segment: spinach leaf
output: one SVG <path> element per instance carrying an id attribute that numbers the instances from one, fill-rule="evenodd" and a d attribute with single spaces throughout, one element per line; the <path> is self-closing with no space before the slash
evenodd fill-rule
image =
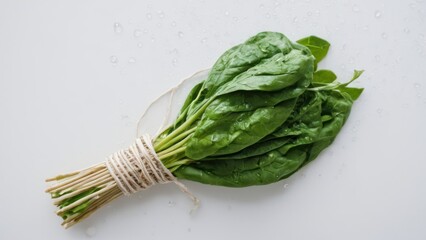
<path id="1" fill-rule="evenodd" d="M 337 77 L 334 72 L 333 72 L 330 70 L 320 69 L 322 70 L 315 71 L 313 77 L 313 83 L 316 84 L 321 84 L 325 83 L 325 84 L 334 82 L 337 78 Z"/>
<path id="2" fill-rule="evenodd" d="M 293 124 L 287 125 L 286 130 L 280 129 L 270 135 L 286 136 L 286 139 L 282 137 L 270 139 L 247 148 L 237 154 L 223 155 L 215 159 L 214 157 L 207 159 L 209 161 L 198 161 L 178 169 L 175 173 L 178 177 L 210 184 L 234 187 L 242 187 L 246 186 L 272 183 L 289 176 L 313 159 L 324 149 L 331 144 L 342 127 L 349 114 L 352 104 L 352 100 L 338 92 L 334 91 L 324 91 L 322 92 L 308 93 L 311 100 L 298 107 L 310 109 L 302 113 L 298 113 L 293 119 Z M 323 122 L 321 116 L 330 116 L 329 121 Z"/>
<path id="3" fill-rule="evenodd" d="M 301 44 L 309 48 L 315 58 L 315 67 L 327 54 L 330 46 L 329 42 L 325 40 L 315 36 L 308 36 L 310 37 L 303 38 L 297 41 L 297 43 Z"/>
<path id="4" fill-rule="evenodd" d="M 258 103 L 253 101 L 256 97 L 251 100 L 247 100 L 247 98 L 240 98 L 242 91 L 255 96 L 251 91 L 262 91 L 266 93 L 270 91 L 286 90 L 282 92 L 274 93 L 283 98 L 296 97 L 302 93 L 310 83 L 312 79 L 313 69 L 312 70 L 313 58 L 302 51 L 298 50 L 292 50 L 286 55 L 279 53 L 243 73 L 218 89 L 217 93 L 218 97 L 208 106 L 200 121 L 194 134 L 187 144 L 186 154 L 189 158 L 198 160 L 211 155 L 217 155 L 234 153 L 242 149 L 255 143 L 270 133 L 282 124 L 290 114 L 296 100 L 287 101 L 282 103 L 269 102 L 274 104 L 264 107 L 260 107 Z M 232 106 L 239 106 L 239 101 L 244 112 Z M 264 104 L 269 101 L 259 101 Z M 270 97 L 265 96 L 265 99 L 270 99 Z"/>

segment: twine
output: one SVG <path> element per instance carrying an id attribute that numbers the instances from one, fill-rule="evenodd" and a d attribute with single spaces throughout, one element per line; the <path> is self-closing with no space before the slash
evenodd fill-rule
<path id="1" fill-rule="evenodd" d="M 181 191 L 187 194 L 192 200 L 196 208 L 199 206 L 199 201 L 187 188 L 184 184 L 180 183 L 168 169 L 164 166 L 154 150 L 150 136 L 146 134 L 136 139 L 135 143 L 130 146 L 129 148 L 121 150 L 111 155 L 106 162 L 106 166 L 113 178 L 124 195 L 128 196 L 141 190 L 146 189 L 156 184 L 175 183 Z"/>

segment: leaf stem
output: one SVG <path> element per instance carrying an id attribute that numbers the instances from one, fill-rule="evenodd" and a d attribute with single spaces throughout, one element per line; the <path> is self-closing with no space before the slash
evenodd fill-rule
<path id="1" fill-rule="evenodd" d="M 190 133 L 188 136 L 187 136 L 182 140 L 176 144 L 164 150 L 157 153 L 157 154 L 161 159 L 164 155 L 165 154 L 177 149 L 178 148 L 182 146 L 190 139 L 191 135 Z"/>
<path id="2" fill-rule="evenodd" d="M 188 135 L 180 135 L 183 131 L 183 133 L 187 133 L 189 131 L 195 131 L 195 127 L 187 131 L 184 131 L 188 128 L 200 117 L 209 104 L 213 99 L 212 99 L 207 102 L 192 116 L 185 122 L 166 137 L 165 138 L 160 140 L 154 147 L 156 151 L 157 152 L 161 151 L 168 147 L 172 145 L 183 138 Z M 174 139 L 178 137 L 179 135 L 179 139 Z"/>
<path id="3" fill-rule="evenodd" d="M 174 155 L 184 152 L 186 150 L 186 146 L 183 146 L 175 150 L 165 154 L 161 156 L 158 156 L 163 160 Z"/>

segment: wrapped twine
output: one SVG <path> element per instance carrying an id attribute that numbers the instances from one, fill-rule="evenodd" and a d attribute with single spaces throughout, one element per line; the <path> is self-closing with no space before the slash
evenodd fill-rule
<path id="1" fill-rule="evenodd" d="M 156 184 L 163 184 L 172 182 L 176 184 L 182 192 L 186 193 L 193 201 L 196 208 L 200 201 L 188 190 L 186 186 L 178 181 L 168 169 L 164 166 L 154 150 L 150 136 L 145 134 L 139 138 L 128 148 L 117 152 L 113 154 L 107 159 L 106 164 L 107 168 L 124 195 L 128 196 L 136 192 L 150 187 Z"/>

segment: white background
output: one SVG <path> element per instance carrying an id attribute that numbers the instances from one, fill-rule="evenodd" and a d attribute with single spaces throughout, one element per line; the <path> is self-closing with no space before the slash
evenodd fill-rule
<path id="1" fill-rule="evenodd" d="M 0 9 L 0 239 L 311 239 L 426 239 L 426 126 L 426 4 L 424 0 L 376 1 L 165 1 L 32 1 L 0 0 Z M 56 174 L 81 168 L 101 161 L 111 153 L 130 144 L 134 138 L 137 121 L 150 102 L 184 78 L 199 70 L 210 67 L 225 50 L 264 30 L 283 32 L 293 41 L 308 35 L 319 35 L 332 43 L 329 54 L 320 67 L 333 69 L 343 81 L 349 79 L 353 69 L 365 69 L 365 74 L 353 85 L 365 87 L 364 93 L 354 106 L 350 119 L 333 145 L 311 164 L 287 180 L 265 186 L 234 189 L 184 182 L 202 200 L 200 209 L 192 216 L 188 213 L 192 206 L 190 200 L 173 185 L 158 186 L 129 198 L 119 199 L 72 229 L 63 230 L 49 196 L 43 192 L 47 185 L 43 180 Z"/>

